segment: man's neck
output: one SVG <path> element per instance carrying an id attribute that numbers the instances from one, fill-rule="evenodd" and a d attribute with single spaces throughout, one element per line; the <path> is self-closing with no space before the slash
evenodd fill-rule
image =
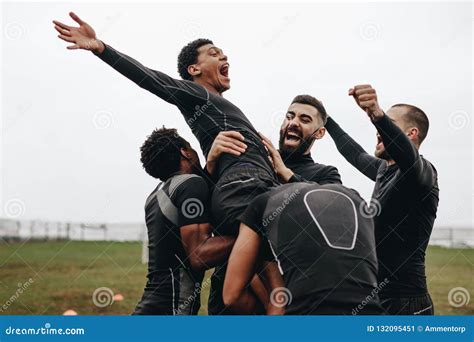
<path id="1" fill-rule="evenodd" d="M 209 82 L 202 81 L 200 79 L 196 80 L 193 81 L 199 84 L 205 88 L 211 93 L 218 96 L 222 96 L 222 93 L 218 91 L 215 87 L 208 83 Z"/>
<path id="2" fill-rule="evenodd" d="M 178 172 L 176 173 L 181 175 L 184 174 L 195 174 L 196 172 L 195 168 L 192 166 L 188 164 L 186 166 L 182 166 Z"/>
<path id="3" fill-rule="evenodd" d="M 279 149 L 280 154 L 285 162 L 292 163 L 298 163 L 302 161 L 303 159 L 306 160 L 312 160 L 311 153 L 309 152 L 303 153 L 305 154 L 300 154 L 294 151 L 292 152 L 283 152 Z"/>

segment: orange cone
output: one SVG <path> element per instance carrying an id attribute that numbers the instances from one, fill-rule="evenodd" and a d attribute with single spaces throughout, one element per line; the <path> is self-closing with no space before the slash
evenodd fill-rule
<path id="1" fill-rule="evenodd" d="M 71 309 L 67 310 L 62 314 L 65 316 L 73 316 L 78 315 L 77 312 Z"/>
<path id="2" fill-rule="evenodd" d="M 121 294 L 116 294 L 113 296 L 113 300 L 116 301 L 122 301 L 124 300 L 124 296 Z"/>

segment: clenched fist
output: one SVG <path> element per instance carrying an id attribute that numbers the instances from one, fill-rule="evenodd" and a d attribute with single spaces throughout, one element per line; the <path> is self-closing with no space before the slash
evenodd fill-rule
<path id="1" fill-rule="evenodd" d="M 350 89 L 349 90 L 349 96 L 353 96 L 358 106 L 364 110 L 369 116 L 372 121 L 376 121 L 381 118 L 385 114 L 378 104 L 377 95 L 375 89 L 370 85 L 357 85 Z"/>

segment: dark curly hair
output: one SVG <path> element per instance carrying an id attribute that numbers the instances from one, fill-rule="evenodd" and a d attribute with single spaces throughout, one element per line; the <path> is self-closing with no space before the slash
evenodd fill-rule
<path id="1" fill-rule="evenodd" d="M 153 177 L 164 181 L 179 170 L 180 166 L 181 153 L 180 152 L 181 148 L 189 148 L 190 144 L 178 134 L 176 129 L 168 129 L 163 126 L 162 128 L 154 130 L 147 138 L 140 149 L 141 153 L 141 157 L 140 159 L 146 172 Z"/>
<path id="2" fill-rule="evenodd" d="M 316 108 L 322 120 L 324 125 L 326 124 L 327 120 L 327 113 L 321 101 L 310 95 L 297 95 L 290 104 L 297 103 L 309 105 L 310 105 Z"/>
<path id="3" fill-rule="evenodd" d="M 192 80 L 192 76 L 188 72 L 188 66 L 197 63 L 198 53 L 198 49 L 202 46 L 208 44 L 214 44 L 211 40 L 203 38 L 199 38 L 189 43 L 182 48 L 178 56 L 178 71 L 182 79 L 188 80 Z"/>

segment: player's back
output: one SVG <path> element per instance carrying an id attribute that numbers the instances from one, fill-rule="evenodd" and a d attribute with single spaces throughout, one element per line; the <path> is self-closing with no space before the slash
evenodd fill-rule
<path id="1" fill-rule="evenodd" d="M 374 227 L 372 219 L 363 215 L 365 203 L 356 191 L 337 184 L 321 185 L 313 183 L 297 183 L 282 186 L 269 193 L 269 199 L 263 215 L 263 224 L 266 228 L 266 234 L 278 259 L 286 286 L 292 295 L 292 301 L 287 307 L 286 314 L 359 314 L 380 313 L 376 286 L 377 264 L 375 249 Z M 368 295 L 371 300 L 367 301 Z"/>
<path id="2" fill-rule="evenodd" d="M 196 314 L 200 306 L 199 297 L 195 294 L 200 292 L 200 285 L 205 273 L 193 271 L 183 246 L 181 238 L 180 227 L 190 223 L 206 220 L 199 217 L 207 210 L 208 203 L 205 201 L 208 196 L 206 183 L 201 177 L 193 174 L 183 174 L 174 176 L 163 182 L 151 193 L 146 202 L 145 207 L 146 222 L 148 233 L 148 244 L 149 256 L 147 282 L 142 299 L 135 310 L 134 314 L 157 315 L 177 315 Z M 189 195 L 197 189 L 202 189 L 204 199 L 200 200 Z"/>

